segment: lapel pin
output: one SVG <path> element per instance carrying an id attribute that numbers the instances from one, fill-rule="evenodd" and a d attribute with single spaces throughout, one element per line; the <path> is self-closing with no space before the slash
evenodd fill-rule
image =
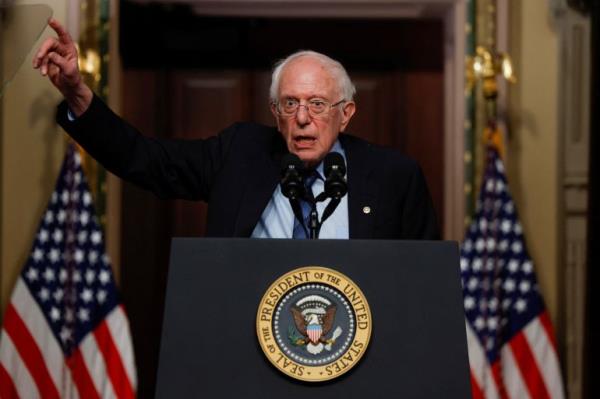
<path id="1" fill-rule="evenodd" d="M 367 206 L 364 206 L 362 210 L 364 214 L 370 214 L 371 212 L 371 207 Z"/>

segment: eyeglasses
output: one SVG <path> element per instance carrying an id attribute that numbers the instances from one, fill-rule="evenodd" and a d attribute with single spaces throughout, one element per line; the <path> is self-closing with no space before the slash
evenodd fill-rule
<path id="1" fill-rule="evenodd" d="M 326 116 L 332 108 L 347 101 L 343 99 L 333 104 L 327 101 L 320 99 L 313 99 L 307 102 L 307 104 L 301 104 L 299 100 L 291 98 L 275 103 L 278 115 L 289 116 L 295 115 L 301 105 L 306 108 L 310 116 Z"/>

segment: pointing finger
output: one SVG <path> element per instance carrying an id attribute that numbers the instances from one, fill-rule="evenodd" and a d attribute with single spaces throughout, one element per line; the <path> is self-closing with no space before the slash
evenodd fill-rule
<path id="1" fill-rule="evenodd" d="M 56 19 L 52 18 L 48 21 L 48 23 L 57 34 L 59 38 L 59 40 L 63 43 L 71 43 L 72 41 L 71 37 L 67 31 L 64 28 Z"/>

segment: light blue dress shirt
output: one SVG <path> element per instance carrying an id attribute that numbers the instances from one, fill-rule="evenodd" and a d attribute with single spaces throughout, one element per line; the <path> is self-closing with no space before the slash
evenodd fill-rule
<path id="1" fill-rule="evenodd" d="M 251 236 L 253 238 L 292 238 L 294 223 L 294 215 L 288 199 L 282 194 L 279 183 L 274 190 L 273 194 Z M 349 239 L 348 212 L 348 195 L 345 195 L 341 200 L 338 206 L 331 216 L 323 223 L 319 236 L 322 239 Z M 312 190 L 315 197 L 319 194 L 324 191 L 324 181 L 321 179 L 316 179 L 312 187 Z M 317 203 L 317 210 L 320 219 L 330 199 Z M 339 152 L 346 161 L 345 153 L 337 139 L 330 152 Z M 317 170 L 321 176 L 324 176 L 323 165 L 323 161 L 318 165 Z"/>

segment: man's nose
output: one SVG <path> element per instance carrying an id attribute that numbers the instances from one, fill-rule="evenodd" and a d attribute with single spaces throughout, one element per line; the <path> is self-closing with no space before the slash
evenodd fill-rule
<path id="1" fill-rule="evenodd" d="M 308 109 L 305 105 L 300 105 L 297 110 L 296 113 L 296 120 L 298 124 L 298 125 L 303 126 L 309 124 L 311 120 L 311 118 L 309 114 Z"/>

